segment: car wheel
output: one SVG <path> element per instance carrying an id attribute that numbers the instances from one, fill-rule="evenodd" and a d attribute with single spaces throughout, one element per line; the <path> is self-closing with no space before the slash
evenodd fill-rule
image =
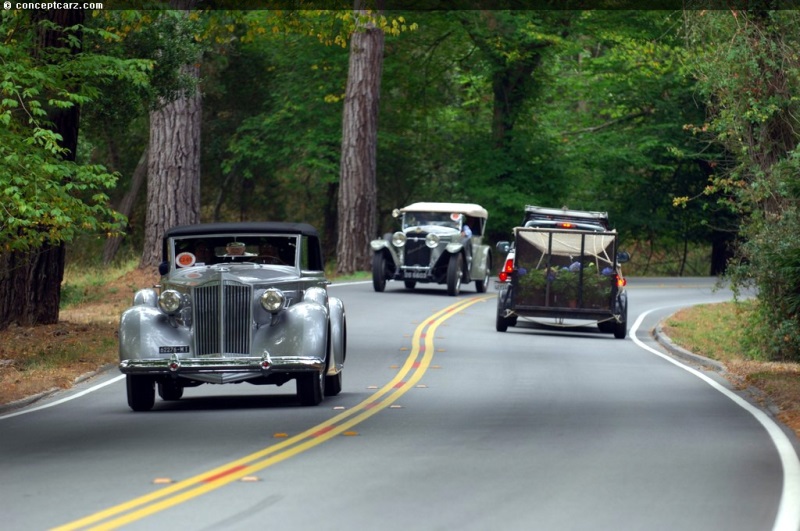
<path id="1" fill-rule="evenodd" d="M 382 292 L 385 290 L 386 282 L 386 259 L 381 251 L 373 256 L 372 271 L 372 277 L 374 290 L 377 292 Z"/>
<path id="2" fill-rule="evenodd" d="M 484 277 L 482 280 L 476 280 L 476 291 L 479 293 L 483 293 L 487 292 L 490 280 L 489 280 L 491 268 L 491 261 L 487 257 L 487 260 Z"/>
<path id="3" fill-rule="evenodd" d="M 297 386 L 297 395 L 302 406 L 315 406 L 320 404 L 325 393 L 324 387 L 326 380 L 322 372 L 312 372 L 299 375 L 296 380 Z"/>
<path id="4" fill-rule="evenodd" d="M 501 332 L 506 332 L 508 328 L 509 322 L 508 324 L 508 319 L 502 316 L 498 313 L 496 316 L 496 331 Z"/>
<path id="5" fill-rule="evenodd" d="M 161 398 L 166 401 L 176 401 L 182 398 L 184 391 L 184 387 L 178 382 L 174 380 L 170 380 L 165 382 L 159 382 L 157 385 L 158 393 Z"/>
<path id="6" fill-rule="evenodd" d="M 447 287 L 448 295 L 457 296 L 460 292 L 462 277 L 462 263 L 463 259 L 461 254 L 457 253 L 450 256 L 447 275 Z"/>
<path id="7" fill-rule="evenodd" d="M 624 339 L 627 334 L 627 321 L 622 321 L 614 324 L 614 337 L 618 339 Z"/>
<path id="8" fill-rule="evenodd" d="M 129 407 L 134 411 L 147 411 L 151 410 L 155 402 L 155 382 L 153 378 L 148 376 L 144 376 L 126 375 L 127 398 Z"/>
<path id="9" fill-rule="evenodd" d="M 335 376 L 327 375 L 325 378 L 325 396 L 335 396 L 339 394 L 342 389 L 342 371 L 339 371 Z"/>
<path id="10" fill-rule="evenodd" d="M 415 288 L 417 282 L 413 280 L 407 280 L 405 281 L 404 282 L 405 288 L 411 290 Z"/>
<path id="11" fill-rule="evenodd" d="M 614 322 L 613 327 L 613 334 L 616 339 L 624 339 L 627 334 L 627 299 L 623 300 L 620 300 L 620 305 L 622 309 L 619 322 Z"/>

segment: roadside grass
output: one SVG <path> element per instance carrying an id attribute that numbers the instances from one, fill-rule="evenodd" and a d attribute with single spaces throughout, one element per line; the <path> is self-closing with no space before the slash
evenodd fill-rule
<path id="1" fill-rule="evenodd" d="M 60 309 L 64 309 L 76 305 L 103 300 L 110 295 L 116 294 L 119 287 L 113 285 L 106 290 L 105 287 L 136 268 L 138 263 L 134 260 L 130 260 L 116 266 L 110 267 L 71 265 L 66 266 L 61 292 Z"/>
<path id="2" fill-rule="evenodd" d="M 130 305 L 134 292 L 155 282 L 158 274 L 138 270 L 136 260 L 128 260 L 110 267 L 75 265 L 66 267 L 58 323 L 33 327 L 12 326 L 0 332 L 0 405 L 39 395 L 52 390 L 70 388 L 80 377 L 117 362 L 117 325 L 121 312 Z"/>
<path id="3" fill-rule="evenodd" d="M 330 263 L 326 264 L 325 271 L 326 278 L 333 282 L 345 282 L 369 280 L 373 277 L 370 271 L 361 271 L 348 275 L 336 275 L 336 265 L 335 261 Z"/>
<path id="4" fill-rule="evenodd" d="M 697 354 L 725 363 L 745 358 L 742 346 L 743 336 L 749 314 L 753 311 L 753 300 L 744 301 L 716 304 L 699 305 L 683 309 L 675 313 L 662 324 L 663 330 L 676 344 L 693 346 L 689 350 Z"/>

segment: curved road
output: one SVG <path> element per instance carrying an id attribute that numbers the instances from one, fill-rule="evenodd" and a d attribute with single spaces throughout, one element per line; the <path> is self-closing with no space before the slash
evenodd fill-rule
<path id="1" fill-rule="evenodd" d="M 657 322 L 684 305 L 730 299 L 728 291 L 714 291 L 712 279 L 630 279 L 629 337 L 622 341 L 593 330 L 567 331 L 520 326 L 501 334 L 494 330 L 495 292 L 478 295 L 469 284 L 458 298 L 448 297 L 443 286 L 424 286 L 410 292 L 391 282 L 384 293 L 374 293 L 369 282 L 331 286 L 345 303 L 348 320 L 348 353 L 342 394 L 312 408 L 298 407 L 293 387 L 205 386 L 189 390 L 180 402 L 158 402 L 152 413 L 130 413 L 125 402 L 124 382 L 115 370 L 20 411 L 0 412 L 0 509 L 3 530 L 119 528 L 148 530 L 280 528 L 286 530 L 420 529 L 503 530 L 800 530 L 800 470 L 797 439 L 712 372 L 684 366 L 666 355 L 649 333 Z"/>

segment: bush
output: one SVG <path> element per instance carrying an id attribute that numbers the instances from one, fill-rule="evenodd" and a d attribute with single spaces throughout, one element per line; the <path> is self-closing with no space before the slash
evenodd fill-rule
<path id="1" fill-rule="evenodd" d="M 741 247 L 742 261 L 730 269 L 729 276 L 736 288 L 751 285 L 757 289 L 757 303 L 751 328 L 745 332 L 744 344 L 752 357 L 761 357 L 758 353 L 773 361 L 800 361 L 800 223 L 796 209 L 788 209 L 780 216 L 774 216 L 768 220 L 764 217 L 754 216 L 749 223 L 746 233 L 747 241 Z"/>

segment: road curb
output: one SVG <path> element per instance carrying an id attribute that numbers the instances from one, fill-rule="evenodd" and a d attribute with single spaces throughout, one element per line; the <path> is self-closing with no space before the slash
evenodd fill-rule
<path id="1" fill-rule="evenodd" d="M 721 362 L 696 354 L 681 347 L 673 343 L 669 337 L 663 330 L 662 325 L 660 321 L 653 330 L 652 335 L 656 341 L 669 351 L 671 355 L 699 365 L 712 368 L 718 372 L 723 373 L 727 372 L 726 368 Z"/>

